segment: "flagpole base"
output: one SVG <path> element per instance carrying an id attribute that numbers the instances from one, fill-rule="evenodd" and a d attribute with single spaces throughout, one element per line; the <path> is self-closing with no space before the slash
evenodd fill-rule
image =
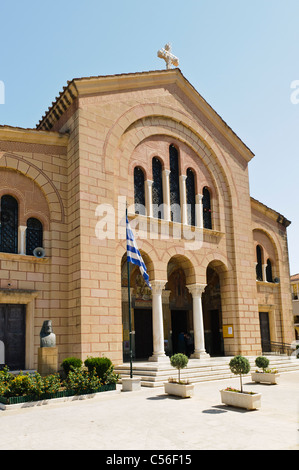
<path id="1" fill-rule="evenodd" d="M 127 378 L 122 378 L 122 391 L 136 391 L 141 390 L 141 379 L 138 377 L 133 378 L 129 378 L 125 377 Z"/>

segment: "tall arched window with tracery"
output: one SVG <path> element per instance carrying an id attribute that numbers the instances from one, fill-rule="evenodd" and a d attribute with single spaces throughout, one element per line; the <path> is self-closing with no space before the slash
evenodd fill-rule
<path id="1" fill-rule="evenodd" d="M 202 200 L 203 210 L 203 227 L 207 229 L 212 229 L 212 221 L 211 204 L 211 200 L 209 188 L 205 187 L 203 189 L 203 196 Z"/>
<path id="2" fill-rule="evenodd" d="M 30 218 L 27 220 L 26 239 L 26 255 L 33 255 L 33 252 L 35 248 L 44 246 L 43 245 L 43 228 L 42 224 L 38 219 L 34 218 Z"/>
<path id="3" fill-rule="evenodd" d="M 4 195 L 1 199 L 0 230 L 0 251 L 8 253 L 18 253 L 18 203 L 16 199 L 12 196 L 8 195 Z"/>
<path id="4" fill-rule="evenodd" d="M 266 281 L 269 282 L 273 282 L 272 265 L 271 260 L 269 259 L 267 260 L 266 271 Z"/>
<path id="5" fill-rule="evenodd" d="M 257 261 L 256 268 L 256 279 L 259 281 L 263 281 L 263 277 L 262 258 L 262 249 L 260 245 L 257 245 L 256 248 L 256 263 Z"/>
<path id="6" fill-rule="evenodd" d="M 196 201 L 195 196 L 195 180 L 194 173 L 191 168 L 187 169 L 186 188 L 187 210 L 187 216 L 188 224 L 194 226 L 195 226 L 195 205 Z"/>
<path id="7" fill-rule="evenodd" d="M 158 158 L 154 157 L 152 160 L 152 175 L 153 179 L 152 192 L 153 213 L 153 217 L 163 219 L 163 194 L 162 171 L 162 166 L 161 162 Z"/>
<path id="8" fill-rule="evenodd" d="M 134 170 L 134 193 L 135 213 L 137 214 L 144 215 L 146 214 L 145 207 L 145 185 L 144 187 L 145 180 L 144 173 L 141 167 L 135 167 Z"/>
<path id="9" fill-rule="evenodd" d="M 170 184 L 170 196 L 171 216 L 171 220 L 175 222 L 181 222 L 180 205 L 180 199 L 179 176 L 179 163 L 178 152 L 174 145 L 170 145 L 169 149 L 170 167 L 169 186 Z"/>

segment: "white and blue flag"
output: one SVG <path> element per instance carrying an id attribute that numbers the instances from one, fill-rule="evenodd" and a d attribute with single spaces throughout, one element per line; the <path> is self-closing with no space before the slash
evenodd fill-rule
<path id="1" fill-rule="evenodd" d="M 147 272 L 146 267 L 136 244 L 133 232 L 132 231 L 129 224 L 128 218 L 126 216 L 126 229 L 127 251 L 127 261 L 138 266 L 139 266 L 140 271 L 147 285 L 151 288 L 151 285 L 149 281 L 149 276 Z"/>

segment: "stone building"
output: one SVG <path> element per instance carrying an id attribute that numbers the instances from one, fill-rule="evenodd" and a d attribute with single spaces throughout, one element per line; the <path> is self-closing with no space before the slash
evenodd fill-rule
<path id="1" fill-rule="evenodd" d="M 298 274 L 292 275 L 290 279 L 291 281 L 292 302 L 293 306 L 294 323 L 296 340 L 298 340 L 299 338 L 299 272 Z"/>
<path id="2" fill-rule="evenodd" d="M 257 355 L 271 347 L 269 341 L 292 343 L 294 336 L 286 230 L 289 222 L 285 217 L 249 196 L 248 165 L 254 155 L 249 149 L 177 69 L 74 79 L 67 84 L 34 129 L 24 129 L 6 126 L 0 126 L 0 196 L 1 200 L 0 277 L 0 339 L 5 345 L 5 359 L 11 368 L 36 368 L 40 329 L 44 320 L 52 320 L 60 361 L 67 356 L 81 357 L 107 355 L 117 365 L 128 357 L 129 326 L 128 321 L 128 281 L 126 261 L 125 212 L 127 206 L 131 227 L 135 230 L 137 243 L 149 273 L 152 289 L 146 287 L 137 268 L 131 266 L 130 277 L 134 358 L 162 361 L 170 354 L 181 350 L 181 333 L 190 334 L 188 352 L 196 358 L 234 354 Z M 43 248 L 38 254 L 33 250 L 37 247 Z"/>

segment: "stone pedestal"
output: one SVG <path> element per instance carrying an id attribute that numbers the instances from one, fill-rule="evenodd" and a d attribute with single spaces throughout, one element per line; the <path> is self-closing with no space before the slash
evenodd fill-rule
<path id="1" fill-rule="evenodd" d="M 39 373 L 43 376 L 57 373 L 58 371 L 58 348 L 56 347 L 44 347 L 38 349 L 38 373 Z"/>
<path id="2" fill-rule="evenodd" d="M 141 379 L 139 378 L 122 378 L 122 391 L 134 391 L 141 390 Z"/>

